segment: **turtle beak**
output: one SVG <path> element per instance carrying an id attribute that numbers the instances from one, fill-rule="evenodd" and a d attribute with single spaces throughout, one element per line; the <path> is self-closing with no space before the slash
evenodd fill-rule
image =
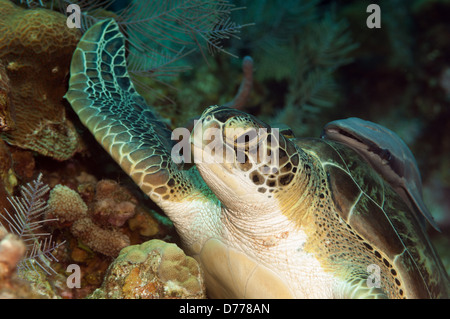
<path id="1" fill-rule="evenodd" d="M 190 141 L 191 145 L 196 147 L 201 148 L 203 147 L 201 121 L 202 120 L 194 120 L 194 125 L 192 131 L 191 129 L 190 137 Z"/>

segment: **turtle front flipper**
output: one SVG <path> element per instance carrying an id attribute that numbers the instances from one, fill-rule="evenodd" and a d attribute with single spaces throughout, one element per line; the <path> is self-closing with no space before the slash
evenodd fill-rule
<path id="1" fill-rule="evenodd" d="M 170 205 L 174 202 L 182 202 L 196 187 L 195 183 L 200 179 L 195 178 L 196 172 L 183 171 L 172 161 L 171 152 L 174 143 L 171 139 L 171 132 L 146 103 L 142 97 L 137 93 L 131 81 L 127 70 L 125 52 L 124 38 L 115 20 L 109 19 L 100 22 L 91 27 L 83 36 L 74 53 L 71 64 L 71 76 L 66 97 L 83 123 L 91 132 L 97 140 L 122 168 L 146 194 L 160 206 Z"/>

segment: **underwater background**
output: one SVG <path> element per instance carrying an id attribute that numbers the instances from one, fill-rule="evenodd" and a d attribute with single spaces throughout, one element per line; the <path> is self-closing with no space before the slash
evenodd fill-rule
<path id="1" fill-rule="evenodd" d="M 450 0 L 322 1 L 317 0 L 211 1 L 209 7 L 193 10 L 174 10 L 187 1 L 19 1 L 0 0 L 0 212 L 2 224 L 21 228 L 28 248 L 26 253 L 19 242 L 15 242 L 18 274 L 0 268 L 0 296 L 66 298 L 105 297 L 113 278 L 107 268 L 114 262 L 118 273 L 123 273 L 123 288 L 117 298 L 136 297 L 136 287 L 143 286 L 154 293 L 148 298 L 203 298 L 205 289 L 189 284 L 200 274 L 181 250 L 174 253 L 174 260 L 165 265 L 164 253 L 176 249 L 166 243 L 179 243 L 174 227 L 158 207 L 148 199 L 93 138 L 63 97 L 67 90 L 72 54 L 83 32 L 97 21 L 111 17 L 116 19 L 127 38 L 127 52 L 129 71 L 139 92 L 165 120 L 171 129 L 188 126 L 207 106 L 232 102 L 242 82 L 248 81 L 247 95 L 235 106 L 272 125 L 285 124 L 299 137 L 319 137 L 325 124 L 336 119 L 357 117 L 384 125 L 398 134 L 410 148 L 415 156 L 422 176 L 424 200 L 442 231 L 430 229 L 429 234 L 448 272 L 450 268 L 450 90 Z M 146 242 L 158 238 L 157 246 L 147 245 L 140 254 L 159 253 L 158 261 L 165 274 L 143 283 L 139 273 L 145 268 L 127 269 L 122 262 L 133 256 L 132 252 L 115 260 L 124 247 Z M 81 289 L 69 289 L 66 284 L 67 266 L 75 263 L 81 267 Z M 82 16 L 80 28 L 67 28 L 68 4 L 80 5 Z M 376 2 L 381 10 L 380 28 L 369 28 L 367 6 Z M 165 284 L 169 278 L 186 289 L 168 289 Z M 170 272 L 175 264 L 184 274 L 182 278 Z M 14 218 L 14 213 L 30 219 L 21 221 Z M 58 215 L 59 211 L 71 212 L 70 216 Z M 212 18 L 203 21 L 205 14 Z"/>

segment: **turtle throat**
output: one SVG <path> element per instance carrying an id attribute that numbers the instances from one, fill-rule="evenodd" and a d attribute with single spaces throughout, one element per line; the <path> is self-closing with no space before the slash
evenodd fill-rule
<path id="1" fill-rule="evenodd" d="M 303 152 L 299 152 L 299 163 L 297 166 L 297 172 L 288 190 L 275 194 L 280 209 L 287 218 L 299 227 L 303 226 L 308 223 L 310 216 L 317 210 L 316 203 L 323 198 L 316 198 L 320 196 L 321 182 L 325 182 L 325 178 L 320 176 L 321 168 L 311 156 Z"/>

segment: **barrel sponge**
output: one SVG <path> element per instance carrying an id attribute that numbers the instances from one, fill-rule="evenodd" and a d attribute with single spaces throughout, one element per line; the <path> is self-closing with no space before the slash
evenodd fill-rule
<path id="1" fill-rule="evenodd" d="M 69 159 L 80 147 L 80 138 L 73 125 L 66 117 L 63 97 L 67 89 L 67 80 L 72 55 L 81 36 L 81 32 L 77 28 L 71 29 L 66 26 L 66 17 L 62 14 L 42 8 L 30 10 L 24 9 L 6 0 L 0 0 L 0 59 L 6 69 L 10 89 L 8 102 L 14 107 L 15 121 L 15 129 L 2 133 L 2 138 L 10 144 L 61 160 Z"/>
<path id="2" fill-rule="evenodd" d="M 97 289 L 91 297 L 94 298 L 143 298 L 147 299 L 164 298 L 206 298 L 203 276 L 200 267 L 195 259 L 185 255 L 183 251 L 174 244 L 155 239 L 146 242 L 140 245 L 135 245 L 124 248 L 114 262 L 109 267 L 101 288 Z"/>
<path id="3" fill-rule="evenodd" d="M 58 184 L 51 190 L 49 198 L 48 203 L 50 209 L 49 211 L 53 216 L 57 218 L 60 223 L 73 222 L 83 217 L 87 216 L 87 206 L 77 192 L 69 188 L 69 187 Z"/>

